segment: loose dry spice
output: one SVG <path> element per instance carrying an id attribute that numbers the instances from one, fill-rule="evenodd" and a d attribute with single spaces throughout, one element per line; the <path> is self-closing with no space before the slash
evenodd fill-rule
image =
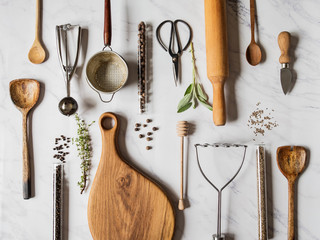
<path id="1" fill-rule="evenodd" d="M 58 240 L 63 239 L 62 236 L 63 206 L 63 165 L 61 164 L 57 164 L 55 165 L 54 166 L 54 179 L 53 183 L 54 193 L 54 223 L 53 221 L 54 227 L 54 240 Z"/>
<path id="2" fill-rule="evenodd" d="M 70 152 L 66 151 L 66 148 L 69 148 L 70 138 L 63 135 L 62 135 L 59 137 L 55 138 L 55 147 L 52 149 L 57 152 L 53 156 L 53 158 L 55 158 L 59 160 L 64 163 L 65 163 L 65 158 L 69 153 Z"/>
<path id="3" fill-rule="evenodd" d="M 265 135 L 266 130 L 271 130 L 276 127 L 279 126 L 278 124 L 271 115 L 271 113 L 275 111 L 272 108 L 271 112 L 268 108 L 263 109 L 260 107 L 261 103 L 262 102 L 258 102 L 256 105 L 256 109 L 252 112 L 249 118 L 247 125 L 250 129 L 253 129 L 253 133 L 254 133 L 256 137 L 259 134 L 263 136 Z"/>

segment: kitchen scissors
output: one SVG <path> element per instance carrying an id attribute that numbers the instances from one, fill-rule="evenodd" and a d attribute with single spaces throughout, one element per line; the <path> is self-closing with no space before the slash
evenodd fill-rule
<path id="1" fill-rule="evenodd" d="M 177 82 L 179 78 L 179 58 L 182 54 L 182 52 L 186 50 L 190 44 L 192 37 L 192 30 L 189 24 L 186 22 L 180 19 L 174 21 L 168 20 L 163 21 L 157 28 L 156 31 L 156 36 L 159 43 L 166 52 L 169 52 L 169 54 L 172 58 L 173 67 L 173 71 L 175 84 L 177 87 Z M 184 24 L 188 28 L 189 32 L 189 37 L 188 41 L 184 47 L 182 48 L 177 25 L 179 22 Z M 163 25 L 167 24 L 168 23 L 172 24 L 171 25 L 171 29 L 170 33 L 169 46 L 167 47 L 162 41 L 160 32 Z M 175 43 L 177 46 L 177 51 L 175 51 Z"/>

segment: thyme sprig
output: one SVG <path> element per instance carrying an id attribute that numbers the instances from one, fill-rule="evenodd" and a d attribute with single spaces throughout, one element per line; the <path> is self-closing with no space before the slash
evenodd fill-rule
<path id="1" fill-rule="evenodd" d="M 195 110 L 196 107 L 198 102 L 199 102 L 210 110 L 212 111 L 212 107 L 208 102 L 208 97 L 205 93 L 202 86 L 198 81 L 197 75 L 197 70 L 195 62 L 196 60 L 194 54 L 193 42 L 191 42 L 191 47 L 190 51 L 192 56 L 193 74 L 193 82 L 189 85 L 184 94 L 184 96 L 180 101 L 177 108 L 177 112 L 180 113 L 189 109 L 192 105 Z"/>
<path id="2" fill-rule="evenodd" d="M 80 118 L 78 114 L 76 114 L 75 117 L 77 124 L 78 127 L 77 132 L 77 136 L 76 138 L 72 138 L 72 143 L 76 145 L 78 153 L 78 157 L 80 158 L 81 162 L 80 166 L 82 175 L 80 181 L 79 180 L 78 184 L 80 187 L 81 194 L 83 193 L 87 186 L 87 182 L 89 178 L 89 172 L 91 167 L 92 147 L 91 142 L 91 138 L 89 134 L 89 127 L 95 122 L 93 121 L 88 125 L 86 124 L 84 120 Z"/>

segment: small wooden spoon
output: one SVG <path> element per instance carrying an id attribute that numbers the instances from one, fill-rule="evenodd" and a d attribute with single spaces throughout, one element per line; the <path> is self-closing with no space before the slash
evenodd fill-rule
<path id="1" fill-rule="evenodd" d="M 295 240 L 295 204 L 294 200 L 295 192 L 295 182 L 299 174 L 305 169 L 306 165 L 306 149 L 300 146 L 282 146 L 277 149 L 277 160 L 278 166 L 283 175 L 287 178 L 288 182 L 288 195 L 289 193 L 288 202 L 289 206 L 288 211 L 288 240 Z"/>
<path id="2" fill-rule="evenodd" d="M 10 92 L 11 98 L 16 107 L 19 109 L 23 116 L 23 126 L 22 124 L 23 130 L 23 198 L 28 200 L 31 196 L 31 180 L 30 163 L 28 151 L 27 130 L 27 115 L 31 108 L 35 105 L 38 100 L 40 92 L 40 84 L 38 81 L 30 79 L 18 79 L 10 82 Z"/>
<path id="3" fill-rule="evenodd" d="M 35 64 L 39 64 L 43 62 L 45 60 L 46 54 L 44 49 L 42 45 L 41 46 L 40 33 L 40 13 L 41 9 L 40 0 L 37 0 L 36 5 L 36 20 L 35 39 L 31 48 L 28 54 L 29 61 Z"/>
<path id="4" fill-rule="evenodd" d="M 248 47 L 246 52 L 246 56 L 247 60 L 250 65 L 254 66 L 260 63 L 261 61 L 262 55 L 261 50 L 259 46 L 255 41 L 254 34 L 255 16 L 255 4 L 254 0 L 250 0 L 250 11 L 251 29 L 251 41 Z"/>

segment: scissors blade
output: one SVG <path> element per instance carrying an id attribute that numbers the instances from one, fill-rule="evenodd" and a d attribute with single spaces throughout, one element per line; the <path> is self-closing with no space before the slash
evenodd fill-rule
<path id="1" fill-rule="evenodd" d="M 179 58 L 176 57 L 172 58 L 173 67 L 173 71 L 175 84 L 177 86 L 178 79 L 179 73 L 178 59 Z"/>

